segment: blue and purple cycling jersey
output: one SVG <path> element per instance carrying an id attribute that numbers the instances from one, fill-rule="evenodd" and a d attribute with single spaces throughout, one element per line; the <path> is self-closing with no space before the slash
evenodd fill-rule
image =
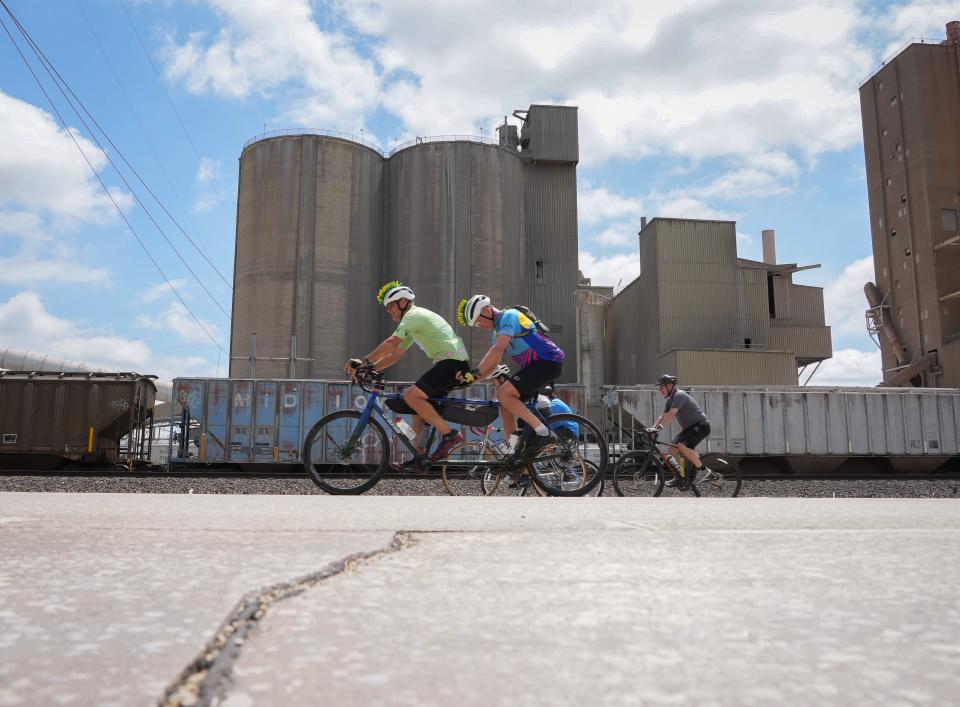
<path id="1" fill-rule="evenodd" d="M 505 335 L 512 337 L 506 352 L 521 368 L 525 367 L 536 361 L 541 360 L 562 363 L 565 358 L 564 352 L 551 340 L 539 332 L 531 319 L 516 309 L 507 309 L 500 312 L 495 319 L 493 341 L 495 342 L 498 336 Z"/>

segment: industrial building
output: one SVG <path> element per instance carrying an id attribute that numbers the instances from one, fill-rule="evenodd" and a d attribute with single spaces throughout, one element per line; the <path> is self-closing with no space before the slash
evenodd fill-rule
<path id="1" fill-rule="evenodd" d="M 866 284 L 868 329 L 881 347 L 884 385 L 912 385 L 931 387 L 960 387 L 960 171 L 960 21 L 947 23 L 947 40 L 940 43 L 911 43 L 860 86 L 861 106 L 875 276 L 875 283 Z"/>
<path id="2" fill-rule="evenodd" d="M 455 312 L 459 299 L 480 291 L 493 299 L 495 305 L 526 304 L 550 327 L 559 345 L 569 352 L 562 381 L 577 381 L 575 289 L 577 270 L 576 166 L 579 158 L 577 107 L 535 105 L 513 114 L 523 122 L 520 129 L 504 120 L 496 145 L 470 138 L 418 138 L 386 155 L 364 143 L 334 136 L 302 133 L 262 136 L 246 144 L 240 158 L 230 377 L 340 379 L 346 358 L 366 354 L 396 327 L 374 298 L 382 282 L 399 279 L 416 291 L 416 303 L 442 314 L 463 338 L 474 362 L 491 346 L 489 332 L 457 326 Z M 393 380 L 415 380 L 429 363 L 419 352 L 408 355 L 389 372 Z"/>
<path id="3" fill-rule="evenodd" d="M 794 284 L 793 274 L 812 267 L 776 263 L 774 231 L 764 231 L 764 262 L 737 258 L 735 222 L 656 218 L 647 223 L 644 218 L 639 235 L 641 274 L 610 301 L 605 314 L 605 376 L 608 383 L 626 385 L 651 383 L 663 372 L 675 373 L 685 385 L 797 385 L 799 370 L 832 357 L 831 330 L 825 324 L 822 288 Z"/>

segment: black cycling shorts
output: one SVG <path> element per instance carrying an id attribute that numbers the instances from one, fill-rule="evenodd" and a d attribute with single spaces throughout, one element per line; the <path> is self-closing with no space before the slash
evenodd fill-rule
<path id="1" fill-rule="evenodd" d="M 467 361 L 452 359 L 444 359 L 439 361 L 422 375 L 414 384 L 429 397 L 442 397 L 459 384 L 456 376 L 457 372 L 464 373 L 469 372 L 469 365 Z"/>
<path id="2" fill-rule="evenodd" d="M 563 364 L 551 361 L 537 360 L 520 370 L 509 378 L 509 382 L 517 389 L 522 399 L 537 392 L 546 385 L 554 382 L 562 374 Z"/>
<path id="3" fill-rule="evenodd" d="M 681 431 L 675 438 L 673 442 L 675 444 L 682 443 L 693 450 L 698 444 L 709 436 L 711 429 L 708 422 L 701 422 L 690 426 Z"/>

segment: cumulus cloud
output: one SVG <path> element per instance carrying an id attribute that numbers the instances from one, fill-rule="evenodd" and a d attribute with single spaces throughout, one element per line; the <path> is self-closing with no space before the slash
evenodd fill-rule
<path id="1" fill-rule="evenodd" d="M 48 215 L 56 219 L 59 225 L 74 225 L 78 223 L 107 223 L 115 218 L 116 212 L 113 205 L 103 192 L 68 133 L 61 129 L 49 114 L 33 105 L 8 95 L 0 91 L 0 209 L 17 209 L 21 214 Z M 75 130 L 70 130 L 96 170 L 102 170 L 108 162 L 105 154 Z M 120 192 L 115 192 L 125 206 L 131 197 Z"/>
<path id="2" fill-rule="evenodd" d="M 195 179 L 197 184 L 201 186 L 206 186 L 212 183 L 220 180 L 222 167 L 220 161 L 210 158 L 201 158 L 198 165 L 198 170 Z"/>
<path id="3" fill-rule="evenodd" d="M 840 275 L 826 285 L 824 289 L 824 301 L 827 324 L 833 327 L 834 335 L 865 334 L 865 313 L 867 303 L 863 290 L 864 283 L 875 280 L 872 255 L 854 261 L 846 266 Z"/>
<path id="4" fill-rule="evenodd" d="M 167 297 L 172 295 L 171 285 L 186 298 L 185 291 L 189 285 L 188 281 L 184 279 L 175 279 L 170 281 L 170 285 L 166 282 L 162 282 L 148 288 L 140 295 L 140 299 L 144 302 L 150 303 Z"/>
<path id="5" fill-rule="evenodd" d="M 215 339 L 220 340 L 223 334 L 216 325 L 201 319 L 203 329 L 180 302 L 169 302 L 166 309 L 158 314 L 138 316 L 136 320 L 138 326 L 158 331 L 169 332 L 178 337 L 181 341 L 196 343 L 209 343 L 210 339 L 203 330 L 204 329 Z"/>
<path id="6" fill-rule="evenodd" d="M 640 261 L 639 250 L 632 253 L 619 254 L 605 257 L 597 257 L 586 251 L 579 252 L 579 268 L 584 275 L 592 280 L 592 285 L 619 286 L 620 290 L 640 275 Z"/>
<path id="7" fill-rule="evenodd" d="M 960 19 L 960 12 L 955 1 L 933 0 L 913 0 L 915 1 L 893 6 L 882 17 L 881 24 L 891 36 L 885 52 L 886 57 L 896 51 L 912 38 L 924 38 L 938 41 L 944 39 L 946 22 Z"/>
<path id="8" fill-rule="evenodd" d="M 810 381 L 808 385 L 825 386 L 875 386 L 882 380 L 882 369 L 881 356 L 879 350 L 865 351 L 854 349 L 843 349 L 834 351 L 832 358 L 823 362 Z"/>
<path id="9" fill-rule="evenodd" d="M 491 125 L 503 115 L 532 101 L 560 101 L 580 106 L 582 159 L 587 161 L 665 153 L 696 158 L 769 152 L 792 147 L 811 154 L 848 146 L 859 140 L 860 125 L 856 93 L 849 88 L 870 67 L 871 57 L 856 35 L 864 20 L 856 0 L 823 0 L 795 6 L 771 0 L 688 0 L 668 4 L 619 0 L 565 7 L 561 14 L 550 0 L 535 0 L 521 5 L 505 0 L 493 0 L 485 6 L 486 17 L 511 17 L 511 23 L 477 21 L 474 7 L 438 0 L 373 0 L 360 3 L 341 3 L 351 23 L 378 40 L 377 55 L 384 68 L 400 78 L 386 81 L 384 105 L 400 116 L 411 133 L 459 132 Z M 484 56 L 483 67 L 476 66 L 477 56 Z"/>
<path id="10" fill-rule="evenodd" d="M 199 94 L 210 92 L 223 97 L 241 99 L 253 94 L 268 95 L 283 92 L 286 106 L 283 118 L 299 125 L 340 128 L 361 124 L 366 113 L 375 107 L 381 80 L 372 62 L 362 57 L 345 34 L 320 28 L 308 0 L 289 0 L 285 2 L 233 2 L 229 0 L 207 0 L 222 19 L 222 26 L 215 36 L 192 32 L 184 39 L 170 36 L 163 52 L 168 77 L 185 85 L 189 91 Z"/>
<path id="11" fill-rule="evenodd" d="M 197 355 L 174 357 L 156 355 L 144 340 L 122 337 L 111 332 L 59 317 L 48 311 L 39 295 L 34 292 L 27 291 L 18 293 L 5 302 L 0 302 L 0 340 L 13 349 L 40 353 L 103 370 L 135 371 L 158 375 L 166 379 L 179 375 L 213 375 L 215 369 L 204 357 Z"/>

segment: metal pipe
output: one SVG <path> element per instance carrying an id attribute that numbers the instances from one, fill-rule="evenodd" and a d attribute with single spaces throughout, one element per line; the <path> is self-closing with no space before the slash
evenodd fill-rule
<path id="1" fill-rule="evenodd" d="M 933 365 L 937 362 L 937 354 L 930 353 L 916 362 L 896 371 L 892 372 L 889 377 L 878 385 L 888 387 L 901 387 L 905 385 L 913 378 L 925 372 Z"/>
<path id="2" fill-rule="evenodd" d="M 864 292 L 872 311 L 868 311 L 868 315 L 873 319 L 875 326 L 883 332 L 899 365 L 903 364 L 908 358 L 908 353 L 892 321 L 892 317 L 883 317 L 880 308 L 884 300 L 874 282 L 867 282 L 864 286 Z"/>
<path id="3" fill-rule="evenodd" d="M 762 231 L 762 240 L 763 262 L 767 264 L 775 265 L 777 261 L 776 256 L 775 230 L 771 229 L 766 229 Z"/>

